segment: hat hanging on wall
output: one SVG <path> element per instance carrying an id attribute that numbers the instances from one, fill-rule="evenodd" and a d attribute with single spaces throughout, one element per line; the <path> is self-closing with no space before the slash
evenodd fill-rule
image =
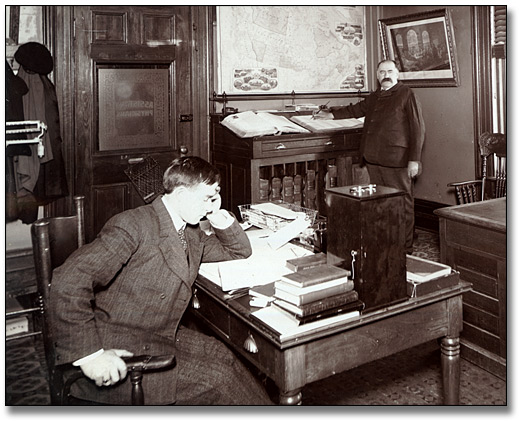
<path id="1" fill-rule="evenodd" d="M 17 50 L 14 56 L 16 61 L 27 70 L 37 73 L 45 75 L 49 74 L 53 69 L 53 59 L 48 49 L 42 44 L 35 42 L 29 42 L 20 46 Z"/>

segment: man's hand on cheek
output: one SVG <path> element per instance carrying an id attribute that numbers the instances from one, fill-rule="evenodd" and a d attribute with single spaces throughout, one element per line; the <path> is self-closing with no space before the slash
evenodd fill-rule
<path id="1" fill-rule="evenodd" d="M 220 209 L 221 209 L 221 197 L 219 192 L 210 199 L 211 203 L 211 210 L 206 216 L 209 221 L 212 225 L 218 225 L 216 226 L 222 225 L 226 222 L 227 218 Z"/>

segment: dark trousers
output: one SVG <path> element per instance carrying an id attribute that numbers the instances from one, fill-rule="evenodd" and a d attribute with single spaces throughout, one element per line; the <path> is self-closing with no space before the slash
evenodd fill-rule
<path id="1" fill-rule="evenodd" d="M 414 219 L 414 209 L 413 186 L 412 180 L 408 175 L 408 171 L 407 167 L 403 168 L 399 168 L 385 167 L 368 163 L 366 163 L 371 183 L 394 188 L 401 190 L 405 192 L 404 201 L 405 231 L 405 246 L 406 252 L 412 253 L 413 249 L 413 239 L 415 222 Z"/>
<path id="2" fill-rule="evenodd" d="M 178 370 L 177 379 L 177 400 L 176 405 L 273 405 L 264 387 L 261 384 L 223 343 L 212 337 L 188 328 L 180 327 L 176 340 L 177 353 L 176 354 Z"/>

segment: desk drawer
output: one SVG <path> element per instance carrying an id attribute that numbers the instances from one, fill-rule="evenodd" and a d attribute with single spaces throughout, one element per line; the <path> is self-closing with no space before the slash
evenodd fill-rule
<path id="1" fill-rule="evenodd" d="M 268 375 L 274 379 L 277 379 L 276 365 L 282 356 L 278 348 L 266 338 L 258 334 L 256 330 L 252 329 L 241 319 L 231 315 L 230 320 L 230 341 L 233 345 L 239 351 L 249 360 L 258 367 L 262 367 Z"/>
<path id="2" fill-rule="evenodd" d="M 229 338 L 230 327 L 229 318 L 229 314 L 226 308 L 218 304 L 204 292 L 199 289 L 196 292 L 195 296 L 199 305 L 199 309 L 194 307 L 192 311 L 205 320 L 206 323 L 214 330 L 224 337 Z"/>
<path id="3" fill-rule="evenodd" d="M 329 136 L 309 138 L 293 139 L 289 138 L 285 139 L 278 139 L 262 140 L 259 144 L 254 146 L 254 152 L 256 158 L 271 157 L 309 153 L 317 153 L 341 150 L 345 149 L 344 139 L 344 135 L 335 135 L 333 136 Z"/>

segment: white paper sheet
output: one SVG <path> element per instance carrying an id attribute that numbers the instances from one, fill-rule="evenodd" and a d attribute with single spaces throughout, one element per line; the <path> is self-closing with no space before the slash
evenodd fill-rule
<path id="1" fill-rule="evenodd" d="M 260 285 L 264 285 L 279 279 L 284 275 L 293 272 L 286 267 L 286 260 L 307 255 L 314 254 L 312 252 L 298 245 L 287 243 L 277 249 L 272 248 L 268 243 L 267 231 L 263 230 L 256 230 L 249 236 L 253 251 L 252 255 L 249 258 L 222 262 L 208 263 L 201 264 L 199 273 L 208 279 L 221 287 L 223 291 L 228 291 L 236 289 Z"/>

